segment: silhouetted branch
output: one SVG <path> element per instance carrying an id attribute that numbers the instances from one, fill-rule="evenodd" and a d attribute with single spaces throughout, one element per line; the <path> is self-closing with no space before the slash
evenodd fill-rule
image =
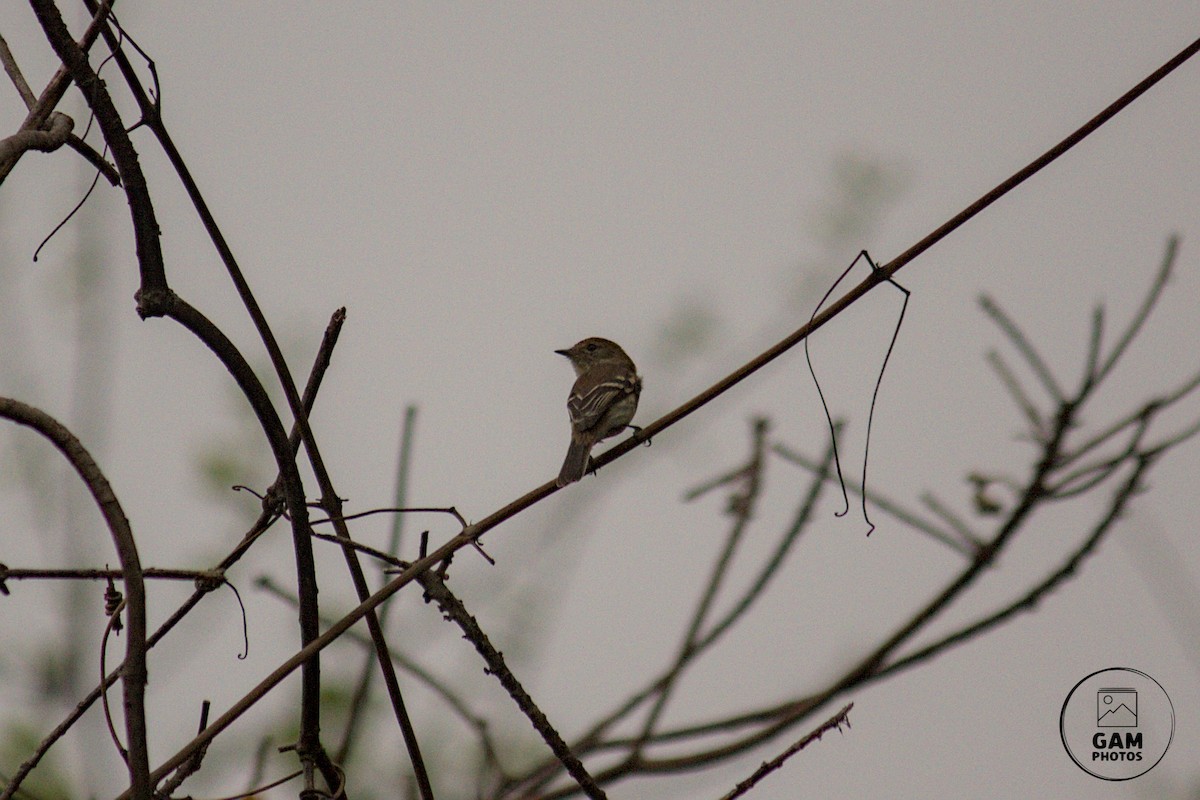
<path id="1" fill-rule="evenodd" d="M 733 800 L 746 794 L 764 778 L 772 772 L 781 768 L 788 759 L 813 742 L 819 740 L 826 732 L 836 729 L 840 731 L 843 724 L 849 727 L 848 713 L 853 707 L 853 702 L 843 707 L 839 712 L 813 731 L 787 748 L 784 752 L 772 760 L 765 762 L 748 778 L 740 783 L 729 793 L 723 796 L 720 800 Z"/>
<path id="2" fill-rule="evenodd" d="M 1159 269 L 1140 306 L 1135 313 L 1129 324 L 1108 355 L 1094 372 L 1086 372 L 1084 378 L 1084 390 L 1103 381 L 1126 351 L 1127 347 L 1142 329 L 1151 312 L 1161 297 L 1174 265 L 1178 249 L 1178 236 L 1171 236 L 1168 240 L 1165 252 Z"/>
<path id="3" fill-rule="evenodd" d="M 805 491 L 792 521 L 782 534 L 775 549 L 765 560 L 755 576 L 722 616 L 703 629 L 697 628 L 688 647 L 682 648 L 664 671 L 596 723 L 572 745 L 572 750 L 581 757 L 620 750 L 625 752 L 623 758 L 598 776 L 599 780 L 608 780 L 653 770 L 655 762 L 644 757 L 643 752 L 647 746 L 682 738 L 643 724 L 641 731 L 633 737 L 605 739 L 606 733 L 652 698 L 659 707 L 664 692 L 672 686 L 686 668 L 693 664 L 745 615 L 765 590 L 807 525 L 826 482 L 836 480 L 831 473 L 834 449 L 830 446 Z M 760 420 L 751 428 L 752 452 L 747 464 L 725 474 L 723 479 L 702 483 L 705 491 L 740 479 L 743 484 L 758 481 L 766 446 L 766 425 Z M 544 787 L 559 774 L 555 762 L 544 762 L 527 771 L 526 775 L 508 780 L 501 787 L 501 796 L 530 796 Z M 749 519 L 758 488 L 742 485 L 735 488 L 726 508 L 734 515 L 733 530 L 742 530 Z M 719 577 L 716 567 L 699 600 L 700 606 L 711 605 L 712 580 Z M 724 562 L 728 568 L 728 557 L 718 558 L 717 566 Z M 549 797 L 569 792 L 558 790 Z M 691 490 L 687 496 L 695 496 L 698 490 Z"/>
<path id="4" fill-rule="evenodd" d="M 114 569 L 64 568 L 60 569 L 40 568 L 12 568 L 0 563 L 0 584 L 7 580 L 104 580 L 124 577 L 123 570 Z M 224 574 L 218 570 L 193 570 L 150 567 L 142 569 L 143 580 L 188 580 L 225 581 Z"/>
<path id="5" fill-rule="evenodd" d="M 487 766 L 501 775 L 505 774 L 500 760 L 498 751 L 490 733 L 487 719 L 471 708 L 466 700 L 442 679 L 401 650 L 389 646 L 389 655 L 398 666 L 428 688 L 444 702 L 451 711 L 473 730 L 479 739 Z M 295 606 L 297 601 L 295 595 L 278 586 L 269 576 L 264 575 L 255 580 L 255 585 L 282 601 Z M 346 638 L 369 650 L 373 648 L 370 637 L 353 628 L 344 633 Z M 322 623 L 328 625 L 337 618 L 322 614 Z M 368 662 L 374 663 L 373 653 Z M 338 758 L 339 763 L 343 763 L 343 758 Z"/>
<path id="6" fill-rule="evenodd" d="M 124 694 L 124 707 L 129 757 L 130 791 L 136 800 L 149 800 L 151 791 L 144 699 L 146 679 L 146 601 L 142 571 L 132 530 L 115 494 L 99 467 L 76 437 L 66 428 L 44 412 L 15 400 L 0 397 L 0 417 L 32 429 L 50 441 L 70 463 L 83 481 L 96 503 L 110 531 L 122 569 L 128 612 L 128 631 L 125 662 L 121 671 Z M 9 791 L 16 791 L 11 781 Z"/>
<path id="7" fill-rule="evenodd" d="M 42 0 L 34 3 L 34 10 L 38 14 L 51 45 L 58 50 L 69 42 L 73 47 L 72 59 L 76 67 L 69 66 L 71 62 L 59 52 L 64 64 L 57 71 L 40 95 L 31 106 L 28 101 L 32 94 L 10 53 L 5 62 L 5 67 L 27 106 L 28 112 L 18 131 L 25 132 L 42 130 L 74 79 L 79 57 L 86 59 L 85 53 L 91 48 L 106 20 L 112 0 L 106 0 L 92 9 L 93 18 L 78 43 L 71 40 L 58 12 L 51 2 Z M 9 175 L 24 151 L 19 150 L 6 159 L 0 159 L 0 184 Z M 51 29 L 46 29 L 47 22 L 51 25 Z"/>
<path id="8" fill-rule="evenodd" d="M 474 617 L 469 614 L 462 602 L 450 592 L 441 578 L 435 572 L 427 571 L 420 574 L 419 580 L 428 597 L 438 604 L 444 615 L 458 625 L 486 662 L 488 672 L 496 677 L 585 794 L 594 800 L 604 800 L 606 795 L 525 690 L 509 669 L 500 652 L 494 648 Z"/>
<path id="9" fill-rule="evenodd" d="M 663 677 L 654 702 L 643 723 L 638 741 L 643 744 L 652 734 L 670 698 L 672 691 L 685 667 L 690 661 L 713 603 L 722 586 L 736 551 L 749 524 L 760 493 L 766 451 L 766 438 L 770 423 L 764 418 L 757 418 L 752 422 L 751 452 L 746 465 L 739 471 L 742 485 L 730 495 L 727 508 L 735 521 L 726 537 L 725 544 L 718 556 L 689 624 L 672 666 Z M 632 759 L 639 758 L 642 747 L 639 743 L 628 756 Z"/>
<path id="10" fill-rule="evenodd" d="M 33 93 L 17 63 L 5 39 L 0 34 L 0 62 L 29 110 L 37 103 L 37 97 Z"/>
<path id="11" fill-rule="evenodd" d="M 109 673 L 103 682 L 88 693 L 64 719 L 46 736 L 18 768 L 0 794 L 0 800 L 9 800 L 20 787 L 24 779 L 36 766 L 51 746 L 65 734 L 99 698 L 102 691 L 113 684 L 120 676 L 123 664 Z M 261 514 L 242 538 L 239 544 L 210 572 L 222 575 L 239 561 L 257 540 L 279 517 L 279 511 L 270 503 L 266 503 Z M 202 598 L 212 590 L 212 582 L 203 580 L 197 582 L 196 591 L 167 618 L 147 639 L 147 649 L 151 649 L 197 606 Z M 314 365 L 306 391 L 305 402 L 311 411 L 324 371 L 324 363 L 336 340 L 342 317 L 335 312 Z"/>
<path id="12" fill-rule="evenodd" d="M 356 737 L 367 717 L 365 713 L 372 679 L 375 673 L 373 659 L 369 656 L 364 662 L 352 696 L 342 740 L 335 757 L 337 762 L 344 765 L 349 760 Z M 415 406 L 409 405 L 406 409 L 400 444 L 393 500 L 394 506 L 404 507 L 407 494 L 408 475 L 416 410 Z M 398 512 L 393 517 L 387 552 L 388 559 L 379 559 L 384 563 L 390 562 L 402 568 L 408 565 L 398 560 L 401 533 L 405 516 Z M 388 603 L 380 607 L 378 615 L 380 629 L 386 629 L 387 612 L 394 604 Z"/>

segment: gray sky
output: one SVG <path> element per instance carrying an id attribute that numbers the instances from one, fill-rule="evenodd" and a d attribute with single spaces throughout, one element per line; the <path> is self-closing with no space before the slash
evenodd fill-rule
<path id="1" fill-rule="evenodd" d="M 563 407 L 571 372 L 552 351 L 591 334 L 618 339 L 638 362 L 647 384 L 638 421 L 648 422 L 800 326 L 822 288 L 864 247 L 885 263 L 1105 106 L 1200 34 L 1194 3 L 817 4 L 346 4 L 127 2 L 120 19 L 157 62 L 167 123 L 301 376 L 331 311 L 345 304 L 349 318 L 313 420 L 338 487 L 354 511 L 388 503 L 402 407 L 420 405 L 412 502 L 455 506 L 475 520 L 556 474 L 568 434 Z M 1194 542 L 1200 446 L 1193 442 L 1157 467 L 1148 493 L 1075 579 L 1030 614 L 926 667 L 854 694 L 853 729 L 822 741 L 756 790 L 757 800 L 806 796 L 1053 796 L 1066 798 L 1181 796 L 1198 785 L 1200 698 L 1195 641 L 1200 557 Z M 1092 306 L 1105 302 L 1112 332 L 1132 315 L 1173 231 L 1183 236 L 1175 279 L 1151 326 L 1084 424 L 1096 424 L 1196 371 L 1200 167 L 1200 62 L 1187 64 L 1094 136 L 899 273 L 913 297 L 876 411 L 871 478 L 876 488 L 912 502 L 926 489 L 968 514 L 971 469 L 1026 475 L 1032 450 L 1014 439 L 1021 422 L 982 357 L 1007 344 L 977 309 L 980 292 L 997 297 L 1071 384 L 1082 362 Z M 497 567 L 460 555 L 456 577 L 548 713 L 569 735 L 667 662 L 727 523 L 717 497 L 681 506 L 682 492 L 744 458 L 748 418 L 767 413 L 779 440 L 812 455 L 824 449 L 824 419 L 798 350 L 642 449 L 487 536 Z M 137 320 L 127 206 L 108 186 L 31 264 L 30 253 L 76 200 L 84 177 L 71 155 L 28 155 L 0 191 L 0 334 L 28 348 L 0 373 L 0 388 L 71 422 L 90 410 L 71 401 L 75 357 L 63 273 L 82 246 L 103 247 L 95 293 L 110 307 L 111 367 L 93 375 L 112 402 L 107 419 L 82 420 L 138 532 L 145 564 L 205 566 L 233 545 L 255 503 L 200 490 L 196 462 L 204 453 L 230 453 L 265 472 L 265 452 L 213 358 L 172 323 Z M 883 518 L 870 540 L 857 513 L 838 520 L 833 496 L 758 616 L 686 682 L 668 722 L 705 720 L 747 695 L 764 704 L 820 687 L 933 593 L 958 566 L 951 553 Z M 290 557 L 282 530 L 236 578 L 250 608 L 251 658 L 243 663 L 233 599 L 218 597 L 151 660 L 152 714 L 182 732 L 152 752 L 159 760 L 185 739 L 203 697 L 223 709 L 296 647 L 290 612 L 250 586 L 261 571 L 289 583 Z M 1159 679 L 1176 705 L 1176 738 L 1165 760 L 1148 775 L 1120 785 L 1098 782 L 1071 764 L 1058 740 L 1058 710 L 1074 682 L 1105 666 L 1135 666 Z M 266 365 L 220 265 L 148 133 L 135 134 L 161 219 L 170 283 Z M 845 466 L 856 475 L 870 390 L 899 305 L 899 293 L 878 291 L 814 340 L 813 352 L 837 413 L 851 418 Z M 1036 521 L 962 607 L 935 631 L 996 606 L 1050 569 L 1100 504 L 1090 501 Z M 882 163 L 901 188 L 862 241 L 831 243 L 820 222 L 838 197 L 837 163 Z M 717 797 L 786 744 L 781 741 L 719 771 L 617 786 L 618 798 Z M 32 542 L 18 533 L 37 519 L 20 480 L 3 479 L 4 563 L 59 563 L 62 534 Z M 0 657 L 0 675 L 19 676 L 53 637 L 31 637 L 17 610 L 56 603 L 52 587 L 20 585 L 0 618 L 6 640 L 22 643 Z M 492 708 L 507 705 L 463 643 L 410 598 L 415 630 L 439 636 L 429 659 L 474 685 Z M 7 4 L 0 27 L 37 92 L 55 67 L 27 8 Z M 755 548 L 763 550 L 795 500 L 795 471 L 772 461 Z M 664 328 L 707 318 L 714 338 L 690 359 L 665 346 Z M 350 603 L 338 553 L 320 551 L 329 609 Z M 14 91 L 1 92 L 2 131 L 14 130 L 24 113 Z M 84 530 L 93 560 L 114 560 L 94 524 Z M 411 521 L 439 541 L 453 532 L 446 519 Z M 67 758 L 77 768 L 113 762 L 105 752 Z M 386 525 L 372 520 L 355 533 L 379 545 Z M 151 613 L 160 620 L 180 591 L 163 590 Z M 2 432 L 0 456 L 14 458 L 17 436 Z M 21 707 L 21 688 L 4 688 L 3 707 Z M 390 727 L 377 745 L 388 757 L 399 741 Z M 74 92 L 68 105 L 80 131 L 86 117 Z M 266 711 L 243 723 L 247 734 L 273 719 Z M 199 645 L 212 652 L 202 667 L 188 665 Z M 341 649 L 328 662 L 358 665 Z"/>

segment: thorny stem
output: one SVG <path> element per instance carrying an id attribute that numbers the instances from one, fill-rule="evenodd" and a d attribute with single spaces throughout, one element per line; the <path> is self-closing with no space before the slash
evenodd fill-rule
<path id="1" fill-rule="evenodd" d="M 593 800 L 604 800 L 607 796 L 509 669 L 500 652 L 496 650 L 476 621 L 467 611 L 460 600 L 451 593 L 440 576 L 431 570 L 420 574 L 418 578 L 429 597 L 435 601 L 446 616 L 460 626 L 466 638 L 472 643 L 488 665 L 488 672 L 495 676 L 587 796 Z"/>

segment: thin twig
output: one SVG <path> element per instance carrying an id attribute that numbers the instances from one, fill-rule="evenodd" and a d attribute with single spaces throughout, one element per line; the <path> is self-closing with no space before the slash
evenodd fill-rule
<path id="1" fill-rule="evenodd" d="M 930 491 L 925 491 L 920 496 L 920 502 L 932 513 L 940 519 L 951 529 L 955 532 L 961 541 L 965 543 L 964 553 L 972 557 L 978 552 L 982 539 L 961 516 L 951 509 Z"/>
<path id="2" fill-rule="evenodd" d="M 487 719 L 470 708 L 466 700 L 430 670 L 417 662 L 404 652 L 389 646 L 389 655 L 397 665 L 427 687 L 444 701 L 454 714 L 477 734 L 487 762 L 500 773 L 504 774 L 496 746 L 491 736 Z M 269 577 L 264 575 L 255 580 L 255 585 L 294 607 L 297 601 L 295 595 L 284 590 Z M 346 638 L 367 649 L 373 648 L 369 637 L 354 629 L 350 629 L 345 634 Z M 322 613 L 322 622 L 327 625 L 337 619 Z"/>
<path id="3" fill-rule="evenodd" d="M 714 564 L 704 590 L 699 599 L 672 666 L 665 675 L 656 698 L 643 723 L 639 741 L 644 742 L 651 736 L 670 698 L 675 685 L 686 667 L 690 663 L 703 627 L 718 593 L 722 586 L 736 551 L 748 526 L 760 493 L 766 449 L 766 439 L 769 426 L 767 419 L 757 418 L 752 422 L 751 439 L 751 452 L 743 471 L 745 476 L 744 485 L 731 494 L 728 511 L 735 517 L 724 545 Z M 636 744 L 628 758 L 635 759 L 639 758 L 641 746 Z"/>
<path id="4" fill-rule="evenodd" d="M 468 524 L 454 506 L 450 507 L 384 507 L 372 509 L 366 511 L 340 515 L 337 519 L 347 522 L 379 514 L 431 513 L 440 513 L 454 516 L 464 529 Z M 336 518 L 325 518 L 315 520 L 310 524 L 314 525 L 328 524 L 334 522 Z"/>
<path id="5" fill-rule="evenodd" d="M 1094 384 L 1099 378 L 1099 361 L 1103 348 L 1103 342 L 1105 318 L 1104 306 L 1098 304 L 1093 310 L 1092 323 L 1089 335 L 1087 355 L 1084 362 L 1083 379 L 1084 385 Z"/>
<path id="6" fill-rule="evenodd" d="M 365 710 L 369 695 L 372 679 L 375 673 L 373 656 L 368 653 L 363 663 L 350 703 L 341 743 L 336 752 L 335 759 L 339 764 L 347 764 L 351 755 L 356 736 L 366 718 Z M 393 506 L 402 507 L 406 505 L 407 485 L 416 410 L 415 406 L 409 405 L 406 410 L 401 436 L 393 497 Z M 403 522 L 406 517 L 402 514 L 394 514 L 386 553 L 394 565 L 403 567 L 408 565 L 398 559 Z M 378 617 L 381 629 L 386 629 L 388 611 L 396 604 L 390 602 L 380 607 Z"/>
<path id="7" fill-rule="evenodd" d="M 67 136 L 66 145 L 80 155 L 94 167 L 107 179 L 110 185 L 116 187 L 121 185 L 121 175 L 115 166 L 105 159 L 103 155 L 98 152 L 78 136 L 73 133 Z"/>
<path id="8" fill-rule="evenodd" d="M 37 102 L 37 98 L 26 81 L 5 39 L 0 34 L 0 59 L 6 72 L 16 88 L 27 108 L 31 109 Z"/>
<path id="9" fill-rule="evenodd" d="M 393 494 L 393 505 L 398 508 L 407 506 L 408 487 L 417 412 L 417 407 L 409 403 L 405 409 L 400 441 Z M 398 555 L 402 544 L 404 521 L 403 514 L 393 517 L 387 550 L 394 555 Z M 381 621 L 386 620 L 386 609 L 390 608 L 390 604 L 383 607 L 380 614 Z M 460 516 L 458 521 L 465 526 L 466 522 Z"/>
<path id="10" fill-rule="evenodd" d="M 1029 425 L 1031 438 L 1038 443 L 1045 437 L 1045 424 L 1036 405 L 1030 398 L 1008 364 L 996 350 L 989 350 L 984 358 L 996 373 L 1001 383 L 1008 391 L 1015 404 L 1024 415 Z"/>
<path id="11" fill-rule="evenodd" d="M 35 131 L 41 129 L 64 96 L 75 76 L 67 58 L 59 51 L 63 63 L 32 106 L 28 106 L 28 113 L 20 127 L 19 131 Z M 53 47 L 61 46 L 63 36 L 74 45 L 81 56 L 88 52 L 103 28 L 111 6 L 111 0 L 104 0 L 90 11 L 93 15 L 88 27 L 77 43 L 72 40 L 56 8 L 47 1 L 33 6 L 41 20 L 44 14 L 54 13 L 59 25 L 51 21 L 56 33 L 47 37 Z M 21 154 L 17 153 L 14 158 L 0 161 L 0 184 L 10 174 Z M 89 84 L 81 83 L 81 88 Z M 55 38 L 60 40 L 56 46 Z"/>
<path id="12" fill-rule="evenodd" d="M 1024 333 L 997 303 L 994 299 L 987 295 L 979 297 L 979 304 L 984 311 L 1010 340 L 1018 351 L 1025 359 L 1031 370 L 1041 383 L 1043 388 L 1055 404 L 1061 403 L 1065 398 L 1065 393 L 1059 385 L 1051 370 L 1034 348 Z"/>
<path id="13" fill-rule="evenodd" d="M 410 566 L 409 562 L 403 561 L 386 552 L 354 540 L 348 542 L 337 535 L 320 533 L 314 531 L 312 535 L 314 539 L 334 544 L 340 547 L 351 547 L 356 551 L 377 560 L 394 568 L 403 570 Z M 340 763 L 343 759 L 337 759 Z"/>
<path id="14" fill-rule="evenodd" d="M 207 748 L 203 748 L 195 752 L 192 758 L 180 766 L 178 770 L 157 789 L 158 796 L 165 798 L 170 798 L 188 777 L 201 770 L 203 760 L 207 752 Z M 211 707 L 210 701 L 204 700 L 201 707 L 201 712 L 198 727 L 198 732 L 202 732 L 208 724 L 208 719 Z"/>
<path id="15" fill-rule="evenodd" d="M 962 554 L 969 554 L 970 550 L 958 539 L 916 513 L 907 509 L 900 503 L 875 490 L 871 490 L 865 493 L 866 500 L 881 510 L 913 528 L 928 535 L 940 543 Z M 771 447 L 774 453 L 812 473 L 818 473 L 821 469 L 820 464 L 778 442 Z M 850 479 L 845 484 L 850 492 L 860 495 L 864 493 L 862 484 Z M 826 473 L 825 481 L 833 481 L 835 477 Z"/>
<path id="16" fill-rule="evenodd" d="M 592 800 L 604 800 L 606 796 L 604 792 L 509 669 L 500 652 L 492 645 L 474 617 L 469 614 L 461 601 L 450 592 L 436 572 L 428 571 L 421 574 L 419 579 L 428 596 L 437 603 L 442 612 L 462 629 L 465 637 L 473 644 L 487 665 L 487 671 L 496 677 L 579 786 Z"/>
<path id="17" fill-rule="evenodd" d="M 745 780 L 741 782 L 730 792 L 723 796 L 720 800 L 733 800 L 744 795 L 770 773 L 781 768 L 788 759 L 813 742 L 821 739 L 824 733 L 836 729 L 840 732 L 843 724 L 849 727 L 848 713 L 853 707 L 853 702 L 843 707 L 839 712 L 802 738 L 791 745 L 775 758 L 765 762 Z"/>
<path id="18" fill-rule="evenodd" d="M 43 568 L 12 568 L 0 563 L 0 584 L 7 580 L 35 580 L 39 579 L 62 580 L 106 580 L 124 577 L 121 569 L 97 569 L 87 568 L 75 569 L 63 568 L 59 569 Z M 189 570 L 151 567 L 143 569 L 143 579 L 201 581 L 226 581 L 222 570 Z"/>
<path id="19" fill-rule="evenodd" d="M 1076 446 L 1069 453 L 1064 454 L 1062 466 L 1068 465 L 1078 460 L 1083 456 L 1104 445 L 1113 438 L 1118 436 L 1131 426 L 1138 424 L 1139 420 L 1147 414 L 1172 406 L 1200 387 L 1200 372 L 1197 372 L 1174 389 L 1119 418 L 1084 442 Z"/>
<path id="20" fill-rule="evenodd" d="M 1093 377 L 1089 376 L 1085 378 L 1087 387 L 1098 384 L 1108 375 L 1124 353 L 1129 345 L 1141 330 L 1150 313 L 1160 298 L 1170 277 L 1176 258 L 1179 240 L 1177 236 L 1171 236 L 1168 240 L 1165 252 L 1159 268 L 1141 305 L 1120 337 Z"/>

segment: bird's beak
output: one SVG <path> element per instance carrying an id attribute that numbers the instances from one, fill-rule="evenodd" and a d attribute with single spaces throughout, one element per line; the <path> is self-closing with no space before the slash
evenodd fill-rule
<path id="1" fill-rule="evenodd" d="M 567 357 L 571 354 L 569 353 L 569 349 L 559 349 L 554 351 L 557 354 Z"/>

